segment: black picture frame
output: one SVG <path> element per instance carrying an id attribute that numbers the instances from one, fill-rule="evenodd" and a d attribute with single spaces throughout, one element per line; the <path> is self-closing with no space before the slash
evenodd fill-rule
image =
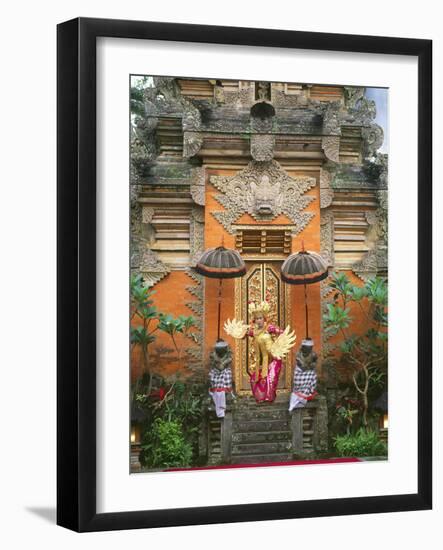
<path id="1" fill-rule="evenodd" d="M 57 124 L 58 236 L 57 382 L 57 453 L 57 524 L 79 532 L 296 518 L 430 509 L 432 505 L 432 370 L 432 207 L 432 44 L 430 40 L 288 31 L 101 19 L 78 18 L 58 25 L 57 96 L 58 120 Z M 418 490 L 416 494 L 267 503 L 111 513 L 96 513 L 96 283 L 96 41 L 97 37 L 106 37 L 272 47 L 416 56 L 418 60 L 418 355 Z"/>

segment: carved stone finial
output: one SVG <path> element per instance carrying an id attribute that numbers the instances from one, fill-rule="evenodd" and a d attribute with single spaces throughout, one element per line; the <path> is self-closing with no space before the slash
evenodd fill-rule
<path id="1" fill-rule="evenodd" d="M 153 286 L 167 275 L 171 271 L 158 257 L 151 249 L 148 248 L 143 251 L 139 270 L 141 274 L 145 280 L 147 286 Z"/>
<path id="2" fill-rule="evenodd" d="M 272 160 L 274 155 L 275 139 L 273 135 L 260 134 L 256 135 L 251 135 L 251 155 L 254 160 L 259 161 L 268 161 Z"/>
<path id="3" fill-rule="evenodd" d="M 183 157 L 188 159 L 196 155 L 200 150 L 203 143 L 203 137 L 200 133 L 196 132 L 189 131 L 185 131 L 183 137 Z"/>
<path id="4" fill-rule="evenodd" d="M 322 147 L 326 158 L 334 162 L 339 162 L 339 158 L 340 138 L 339 136 L 324 136 L 322 139 Z"/>
<path id="5" fill-rule="evenodd" d="M 206 175 L 204 166 L 199 167 L 195 167 L 193 170 L 192 178 L 190 186 L 190 190 L 192 198 L 197 205 L 201 206 L 205 206 L 205 179 Z"/>

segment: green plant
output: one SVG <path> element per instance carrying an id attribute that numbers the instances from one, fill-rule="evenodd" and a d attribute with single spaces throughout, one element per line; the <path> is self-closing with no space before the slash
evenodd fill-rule
<path id="1" fill-rule="evenodd" d="M 142 366 L 142 376 L 149 375 L 148 389 L 147 393 L 149 394 L 152 383 L 152 377 L 149 371 L 149 359 L 148 348 L 151 343 L 155 341 L 154 333 L 158 327 L 151 328 L 151 323 L 159 317 L 159 313 L 153 303 L 152 297 L 156 292 L 145 286 L 144 281 L 141 275 L 136 275 L 131 277 L 130 287 L 131 299 L 131 321 L 137 318 L 142 324 L 135 326 L 131 326 L 131 341 L 132 347 L 139 346 L 141 350 Z"/>
<path id="2" fill-rule="evenodd" d="M 196 322 L 195 318 L 192 315 L 187 317 L 182 315 L 176 318 L 168 314 L 160 314 L 159 317 L 158 329 L 164 332 L 170 336 L 174 347 L 177 352 L 179 365 L 182 367 L 182 362 L 184 346 L 187 339 L 191 333 L 191 329 L 195 326 Z M 179 333 L 183 337 L 178 338 Z"/>
<path id="3" fill-rule="evenodd" d="M 330 288 L 334 290 L 334 303 L 328 305 L 328 309 L 324 317 L 324 329 L 331 336 L 341 333 L 342 339 L 336 346 L 331 347 L 332 353 L 338 353 L 352 368 L 352 379 L 354 386 L 362 400 L 362 424 L 366 429 L 368 425 L 368 395 L 375 386 L 382 386 L 386 377 L 387 357 L 387 306 L 388 296 L 386 283 L 383 279 L 376 277 L 369 279 L 363 287 L 353 285 L 345 273 L 333 273 L 331 277 Z M 364 323 L 364 334 L 356 333 L 355 319 L 350 315 L 350 303 L 356 303 L 361 312 Z"/>
<path id="4" fill-rule="evenodd" d="M 346 428 L 346 432 L 349 436 L 353 424 L 354 416 L 359 413 L 359 409 L 358 404 L 359 404 L 356 400 L 348 398 L 344 398 L 342 403 L 338 403 L 336 407 L 336 413 L 340 420 L 345 424 Z"/>
<path id="5" fill-rule="evenodd" d="M 334 438 L 334 443 L 338 456 L 349 457 L 386 456 L 387 454 L 387 447 L 385 443 L 380 440 L 377 433 L 373 431 L 369 431 L 363 428 L 361 428 L 354 434 L 339 435 Z"/>
<path id="6" fill-rule="evenodd" d="M 153 423 L 150 430 L 145 433 L 142 441 L 140 458 L 142 465 L 151 468 L 185 467 L 190 465 L 192 456 L 192 447 L 185 439 L 180 422 L 176 421 L 168 421 L 161 418 L 156 418 Z"/>
<path id="7" fill-rule="evenodd" d="M 144 410 L 148 428 L 148 432 L 155 418 L 159 418 L 168 422 L 178 422 L 181 426 L 182 431 L 186 441 L 191 445 L 194 457 L 198 454 L 198 437 L 200 432 L 202 415 L 202 403 L 204 396 L 201 390 L 194 391 L 190 385 L 183 382 L 177 376 L 170 386 L 164 380 L 158 391 L 153 392 L 149 395 L 139 394 L 135 396 L 135 400 L 140 407 Z"/>

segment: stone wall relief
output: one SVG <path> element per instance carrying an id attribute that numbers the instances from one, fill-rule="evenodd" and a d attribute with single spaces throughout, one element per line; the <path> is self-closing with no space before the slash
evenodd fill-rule
<path id="1" fill-rule="evenodd" d="M 388 221 L 387 217 L 388 207 L 388 194 L 387 190 L 377 190 L 378 205 L 378 209 L 366 212 L 366 219 L 370 227 L 367 238 L 369 249 L 360 262 L 353 265 L 352 271 L 361 279 L 365 282 L 370 278 L 381 274 L 386 276 L 388 268 Z"/>
<path id="2" fill-rule="evenodd" d="M 294 234 L 300 233 L 315 215 L 310 212 L 304 212 L 305 208 L 316 198 L 312 196 L 305 196 L 306 192 L 315 186 L 316 182 L 315 178 L 307 176 L 290 177 L 277 161 L 273 160 L 263 162 L 251 161 L 246 168 L 233 176 L 210 176 L 210 182 L 220 193 L 216 194 L 215 199 L 226 209 L 221 212 L 212 212 L 213 216 L 218 220 L 229 233 L 236 234 L 233 225 L 244 213 L 250 214 L 256 221 L 271 221 L 281 214 L 286 215 L 294 224 Z"/>

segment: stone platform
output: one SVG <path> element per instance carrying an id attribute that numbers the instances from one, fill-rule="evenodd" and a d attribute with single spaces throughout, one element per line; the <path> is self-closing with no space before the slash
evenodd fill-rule
<path id="1" fill-rule="evenodd" d="M 234 400 L 228 400 L 225 419 L 217 419 L 212 404 L 208 406 L 207 416 L 200 439 L 202 454 L 207 454 L 208 464 L 248 464 L 291 461 L 296 459 L 308 457 L 327 450 L 327 412 L 326 399 L 322 396 L 318 396 L 301 409 L 297 409 L 289 413 L 288 408 L 289 394 L 280 394 L 273 403 L 256 403 L 252 397 L 238 397 Z"/>

